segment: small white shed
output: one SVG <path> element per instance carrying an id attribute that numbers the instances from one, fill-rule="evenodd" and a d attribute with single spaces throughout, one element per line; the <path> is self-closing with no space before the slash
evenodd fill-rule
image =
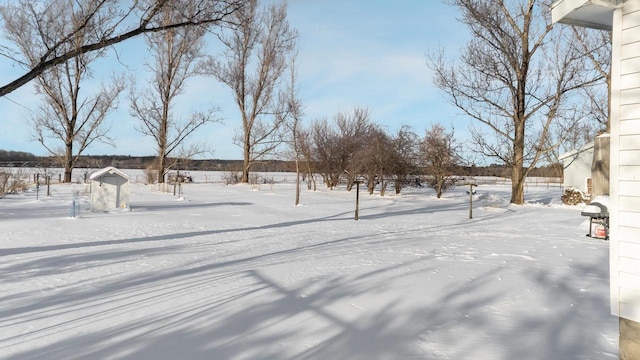
<path id="1" fill-rule="evenodd" d="M 95 172 L 90 177 L 91 201 L 91 211 L 106 211 L 129 207 L 129 176 L 121 171 L 113 167 L 108 167 Z"/>
<path id="2" fill-rule="evenodd" d="M 579 190 L 585 193 L 590 193 L 590 188 L 591 170 L 593 158 L 594 143 L 590 143 L 579 149 L 573 150 L 562 155 L 558 159 L 563 163 L 563 186 L 566 188 L 571 187 Z"/>

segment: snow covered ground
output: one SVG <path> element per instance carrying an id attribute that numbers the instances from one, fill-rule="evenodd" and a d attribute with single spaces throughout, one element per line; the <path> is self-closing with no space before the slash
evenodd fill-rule
<path id="1" fill-rule="evenodd" d="M 580 215 L 581 206 L 561 206 L 559 188 L 527 187 L 528 205 L 508 205 L 509 187 L 502 185 L 480 185 L 474 198 L 473 219 L 469 219 L 468 196 L 460 186 L 437 200 L 431 190 L 410 188 L 402 195 L 373 196 L 360 192 L 360 221 L 354 221 L 355 192 L 303 189 L 300 206 L 294 206 L 294 188 L 290 181 L 253 189 L 244 185 L 226 186 L 220 183 L 186 183 L 182 199 L 157 191 L 157 187 L 131 183 L 131 211 L 91 214 L 84 185 L 54 185 L 51 198 L 32 191 L 0 199 L 0 359 L 614 359 L 618 359 L 617 319 L 609 313 L 608 242 L 586 237 L 588 221 Z M 81 217 L 69 218 L 73 194 L 80 191 Z"/>

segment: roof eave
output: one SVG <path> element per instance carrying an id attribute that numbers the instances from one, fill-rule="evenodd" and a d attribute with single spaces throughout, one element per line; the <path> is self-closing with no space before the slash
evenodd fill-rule
<path id="1" fill-rule="evenodd" d="M 552 22 L 604 30 L 611 30 L 613 21 L 613 12 L 619 4 L 620 0 L 557 0 L 552 5 Z"/>

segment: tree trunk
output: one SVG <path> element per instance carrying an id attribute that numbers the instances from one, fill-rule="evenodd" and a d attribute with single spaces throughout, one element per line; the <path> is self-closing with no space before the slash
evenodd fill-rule
<path id="1" fill-rule="evenodd" d="M 511 203 L 520 205 L 524 204 L 524 187 L 523 168 L 515 166 L 512 169 L 512 190 Z"/>
<path id="2" fill-rule="evenodd" d="M 513 148 L 512 171 L 511 177 L 512 189 L 511 203 L 520 205 L 524 204 L 524 184 L 525 180 L 524 165 L 525 134 L 524 103 L 524 96 L 522 94 L 520 108 L 516 110 L 520 115 L 514 121 L 515 128 L 514 135 Z"/>
<path id="3" fill-rule="evenodd" d="M 66 183 L 70 183 L 71 181 L 72 175 L 72 171 L 74 166 L 73 159 L 73 144 L 71 143 L 65 145 L 64 169 L 64 175 L 63 182 Z"/>
<path id="4" fill-rule="evenodd" d="M 165 169 L 166 160 L 164 155 L 164 151 L 162 151 L 158 159 L 158 184 L 165 183 L 164 179 Z"/>
<path id="5" fill-rule="evenodd" d="M 241 183 L 249 183 L 249 173 L 251 162 L 250 158 L 251 148 L 249 131 L 245 131 L 244 140 L 244 148 L 243 155 L 244 153 L 243 164 L 242 176 Z"/>
<path id="6" fill-rule="evenodd" d="M 300 197 L 300 176 L 301 176 L 298 156 L 296 151 L 295 165 L 296 171 L 296 185 L 295 202 L 295 206 L 299 205 Z"/>

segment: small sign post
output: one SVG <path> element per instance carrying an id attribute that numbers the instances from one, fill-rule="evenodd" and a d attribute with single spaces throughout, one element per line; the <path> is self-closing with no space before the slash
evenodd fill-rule
<path id="1" fill-rule="evenodd" d="M 75 191 L 73 195 L 73 198 L 70 211 L 70 217 L 73 218 L 79 217 L 79 206 L 78 195 L 78 191 Z"/>
<path id="2" fill-rule="evenodd" d="M 470 196 L 469 201 L 469 219 L 472 219 L 473 217 L 472 209 L 473 199 L 474 190 L 472 189 L 475 187 L 477 187 L 477 184 L 471 183 L 469 183 L 469 191 L 468 191 Z"/>

